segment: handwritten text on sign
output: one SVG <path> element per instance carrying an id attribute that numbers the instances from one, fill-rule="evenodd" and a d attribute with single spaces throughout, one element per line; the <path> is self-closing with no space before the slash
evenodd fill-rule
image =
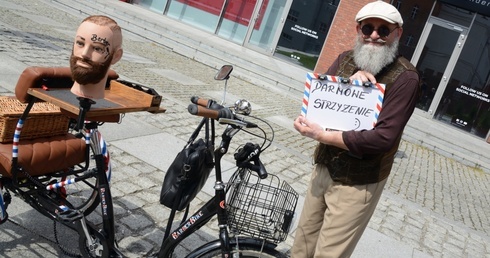
<path id="1" fill-rule="evenodd" d="M 326 128 L 345 131 L 354 130 L 372 129 L 376 122 L 381 109 L 384 96 L 385 84 L 375 84 L 370 87 L 364 87 L 360 81 L 354 81 L 347 84 L 341 82 L 341 77 L 323 75 L 321 80 L 318 74 L 308 73 L 307 76 L 303 100 L 302 115 Z"/>

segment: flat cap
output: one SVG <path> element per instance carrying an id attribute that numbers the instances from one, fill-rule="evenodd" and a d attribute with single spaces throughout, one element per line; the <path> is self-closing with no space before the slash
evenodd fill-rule
<path id="1" fill-rule="evenodd" d="M 366 19 L 371 18 L 377 18 L 382 19 L 390 23 L 394 24 L 398 24 L 400 27 L 403 26 L 403 20 L 398 10 L 392 5 L 381 0 L 377 0 L 379 1 L 372 2 L 364 6 L 357 14 L 355 18 L 356 22 L 360 22 Z"/>

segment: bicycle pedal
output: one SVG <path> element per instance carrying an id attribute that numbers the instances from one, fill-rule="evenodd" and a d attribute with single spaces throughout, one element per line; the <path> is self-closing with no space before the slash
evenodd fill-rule
<path id="1" fill-rule="evenodd" d="M 83 219 L 83 215 L 79 211 L 70 209 L 66 209 L 68 210 L 64 210 L 58 213 L 57 214 L 58 219 L 66 223 L 69 223 L 77 221 Z"/>

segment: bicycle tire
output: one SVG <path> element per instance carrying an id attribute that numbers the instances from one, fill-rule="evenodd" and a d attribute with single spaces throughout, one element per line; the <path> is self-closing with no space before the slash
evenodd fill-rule
<path id="1" fill-rule="evenodd" d="M 230 257 L 236 257 L 233 255 L 239 254 L 239 257 L 244 258 L 248 257 L 251 258 L 255 257 L 266 258 L 289 258 L 286 254 L 282 253 L 275 249 L 270 247 L 265 246 L 261 248 L 260 246 L 254 245 L 250 245 L 243 243 L 238 242 L 238 248 L 236 243 L 231 243 L 232 253 Z M 218 246 L 210 250 L 197 257 L 204 258 L 213 258 L 222 257 L 221 248 Z"/>

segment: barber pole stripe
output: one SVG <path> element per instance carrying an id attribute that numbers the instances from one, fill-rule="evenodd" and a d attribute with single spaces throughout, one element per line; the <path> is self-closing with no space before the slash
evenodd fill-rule
<path id="1" fill-rule="evenodd" d="M 380 91 L 380 93 L 377 99 L 376 108 L 374 116 L 375 121 L 373 121 L 373 127 L 376 125 L 378 118 L 382 108 L 384 98 L 385 90 L 386 85 L 384 84 L 377 83 L 373 85 Z"/>
<path id="2" fill-rule="evenodd" d="M 310 93 L 311 87 L 311 82 L 314 76 L 316 78 L 318 77 L 314 75 L 316 74 L 311 73 L 307 73 L 305 85 L 305 87 L 303 99 L 301 111 L 301 115 L 306 116 Z"/>
<path id="3" fill-rule="evenodd" d="M 74 178 L 72 179 L 70 179 L 53 184 L 49 185 L 46 186 L 46 190 L 51 190 L 63 187 L 66 185 L 72 184 L 77 182 L 78 181 Z"/>
<path id="4" fill-rule="evenodd" d="M 101 133 L 98 130 L 97 132 L 100 138 L 100 143 L 102 151 L 102 153 L 105 159 L 106 169 L 106 175 L 108 179 L 109 183 L 111 178 L 112 172 L 111 162 L 110 159 L 110 155 L 108 151 L 106 142 L 103 138 Z"/>
<path id="5" fill-rule="evenodd" d="M 377 89 L 380 90 L 380 91 L 384 97 L 385 91 L 385 84 L 375 83 L 377 84 L 374 84 Z"/>
<path id="6" fill-rule="evenodd" d="M 88 146 L 90 143 L 90 138 L 91 134 L 89 130 L 88 129 L 85 133 L 85 142 Z"/>
<path id="7" fill-rule="evenodd" d="M 336 76 L 325 75 L 325 79 L 329 81 L 335 82 L 339 82 L 340 81 L 340 77 Z"/>
<path id="8" fill-rule="evenodd" d="M 352 85 L 359 86 L 363 86 L 363 82 L 359 80 L 353 80 L 349 83 Z"/>
<path id="9" fill-rule="evenodd" d="M 101 150 L 102 154 L 104 157 L 105 164 L 106 168 L 105 172 L 109 182 L 110 182 L 111 177 L 112 173 L 112 168 L 110 159 L 110 155 L 108 151 L 107 144 L 102 135 L 100 132 L 101 131 L 95 131 L 97 134 L 99 139 L 99 143 Z M 92 130 L 91 132 L 93 133 L 94 131 Z M 89 133 L 89 137 L 90 139 L 90 135 Z"/>
<path id="10" fill-rule="evenodd" d="M 24 125 L 24 120 L 20 119 L 19 119 L 18 123 L 17 123 L 15 132 L 14 132 L 12 148 L 12 157 L 14 158 L 18 158 L 18 153 L 19 141 L 21 132 Z"/>

